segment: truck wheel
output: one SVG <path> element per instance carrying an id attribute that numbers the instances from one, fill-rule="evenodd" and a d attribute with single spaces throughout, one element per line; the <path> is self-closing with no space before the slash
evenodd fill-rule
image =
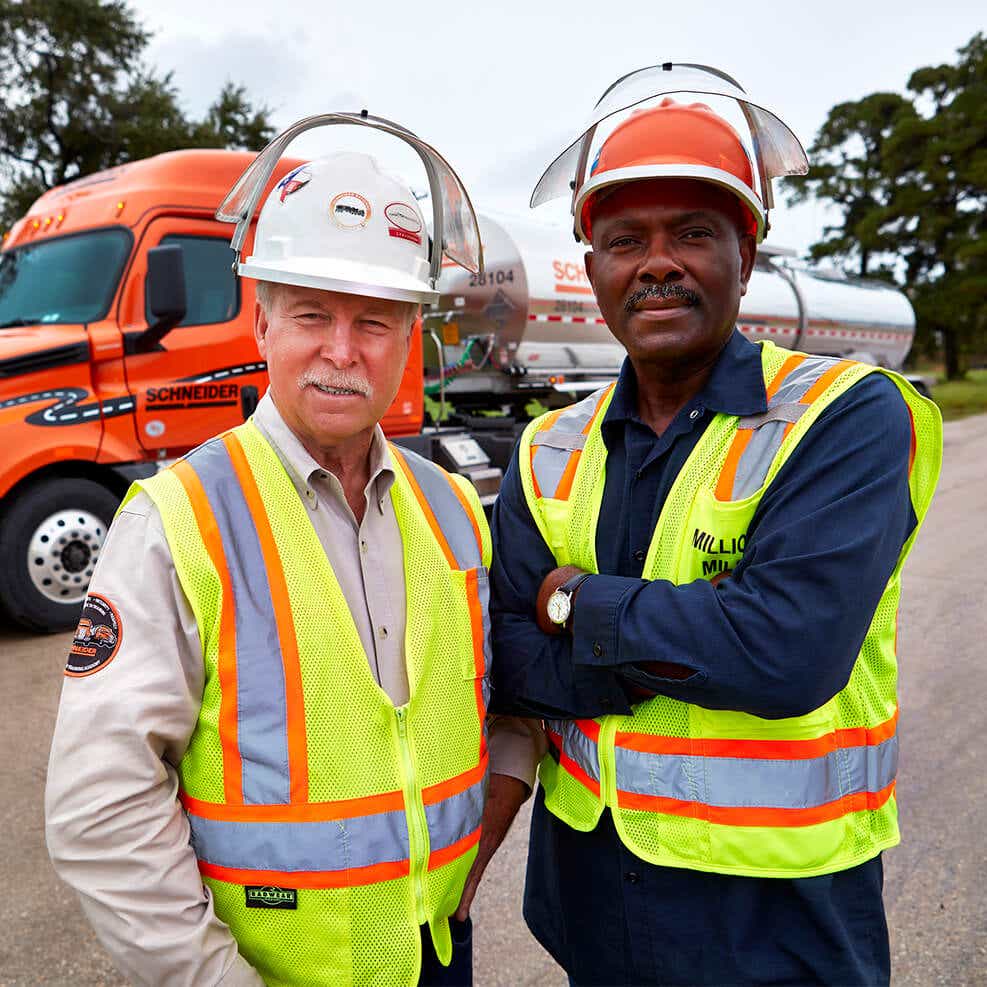
<path id="1" fill-rule="evenodd" d="M 7 614 L 15 623 L 34 631 L 53 632 L 70 629 L 76 626 L 92 573 L 120 498 L 101 484 L 82 478 L 57 478 L 32 486 L 18 495 L 0 519 L 0 543 L 3 547 L 0 562 L 0 599 Z"/>

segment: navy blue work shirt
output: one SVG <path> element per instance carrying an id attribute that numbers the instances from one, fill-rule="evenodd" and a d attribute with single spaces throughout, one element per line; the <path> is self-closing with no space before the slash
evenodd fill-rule
<path id="1" fill-rule="evenodd" d="M 523 496 L 515 453 L 493 513 L 492 621 L 494 658 L 492 711 L 571 719 L 631 711 L 627 690 L 632 683 L 705 708 L 737 710 L 768 718 L 799 716 L 819 707 L 844 687 L 901 548 L 917 524 L 908 489 L 911 419 L 897 387 L 883 375 L 871 374 L 831 403 L 796 449 L 761 500 L 748 532 L 745 554 L 718 589 L 703 580 L 682 586 L 640 578 L 651 536 L 673 481 L 715 413 L 750 415 L 767 409 L 759 348 L 734 331 L 704 387 L 658 437 L 638 416 L 636 375 L 626 360 L 601 429 L 607 452 L 605 488 L 595 542 L 600 573 L 584 580 L 575 598 L 572 636 L 546 636 L 535 626 L 534 603 L 544 576 L 558 565 L 536 527 Z M 890 976 L 880 857 L 838 874 L 795 880 L 735 877 L 650 865 L 623 848 L 607 811 L 595 831 L 579 834 L 547 812 L 540 792 L 533 813 L 524 916 L 536 937 L 578 983 L 886 983 Z M 677 663 L 689 671 L 684 680 L 659 678 L 634 667 L 645 660 Z"/>

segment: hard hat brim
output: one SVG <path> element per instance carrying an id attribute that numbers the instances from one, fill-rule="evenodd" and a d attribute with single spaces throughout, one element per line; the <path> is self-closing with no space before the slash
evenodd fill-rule
<path id="1" fill-rule="evenodd" d="M 594 176 L 584 183 L 574 204 L 574 232 L 582 243 L 589 245 L 590 241 L 583 228 L 582 217 L 583 207 L 589 197 L 607 187 L 628 182 L 658 178 L 671 178 L 690 179 L 708 182 L 723 187 L 739 198 L 752 213 L 756 223 L 756 240 L 759 244 L 765 236 L 765 216 L 762 204 L 750 188 L 729 172 L 707 166 L 676 163 L 665 164 L 647 164 L 613 169 Z"/>
<path id="2" fill-rule="evenodd" d="M 260 280 L 381 299 L 429 304 L 438 301 L 439 293 L 426 281 L 419 280 L 410 275 L 403 277 L 392 268 L 329 258 L 293 258 L 276 266 L 257 263 L 251 257 L 239 264 L 237 270 L 241 276 Z"/>

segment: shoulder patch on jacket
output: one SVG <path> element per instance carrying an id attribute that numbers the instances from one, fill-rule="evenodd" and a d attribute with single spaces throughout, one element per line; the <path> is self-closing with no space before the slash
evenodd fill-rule
<path id="1" fill-rule="evenodd" d="M 84 602 L 81 616 L 69 654 L 64 675 L 72 677 L 83 677 L 94 673 L 107 665 L 116 655 L 122 639 L 122 623 L 115 607 L 105 597 L 98 594 L 89 594 Z"/>

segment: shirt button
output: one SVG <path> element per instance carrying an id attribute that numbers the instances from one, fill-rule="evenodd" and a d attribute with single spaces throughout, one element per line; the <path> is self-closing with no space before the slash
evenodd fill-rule
<path id="1" fill-rule="evenodd" d="M 640 878 L 638 873 L 632 871 L 625 873 L 625 879 L 628 883 L 635 884 L 639 882 Z"/>
<path id="2" fill-rule="evenodd" d="M 366 539 L 361 539 L 360 544 L 360 548 L 362 553 L 366 554 L 368 551 L 368 544 Z"/>
<path id="3" fill-rule="evenodd" d="M 698 418 L 702 413 L 702 409 L 694 409 L 689 415 L 690 420 L 694 420 Z"/>
<path id="4" fill-rule="evenodd" d="M 388 629 L 383 625 L 379 628 L 378 633 L 379 637 L 383 640 L 387 638 L 388 634 Z"/>
<path id="5" fill-rule="evenodd" d="M 633 553 L 633 557 L 636 561 L 643 562 L 646 554 L 644 550 L 638 549 Z"/>
<path id="6" fill-rule="evenodd" d="M 602 657 L 605 653 L 603 645 L 599 642 L 595 642 L 592 649 L 594 656 L 598 657 Z"/>

